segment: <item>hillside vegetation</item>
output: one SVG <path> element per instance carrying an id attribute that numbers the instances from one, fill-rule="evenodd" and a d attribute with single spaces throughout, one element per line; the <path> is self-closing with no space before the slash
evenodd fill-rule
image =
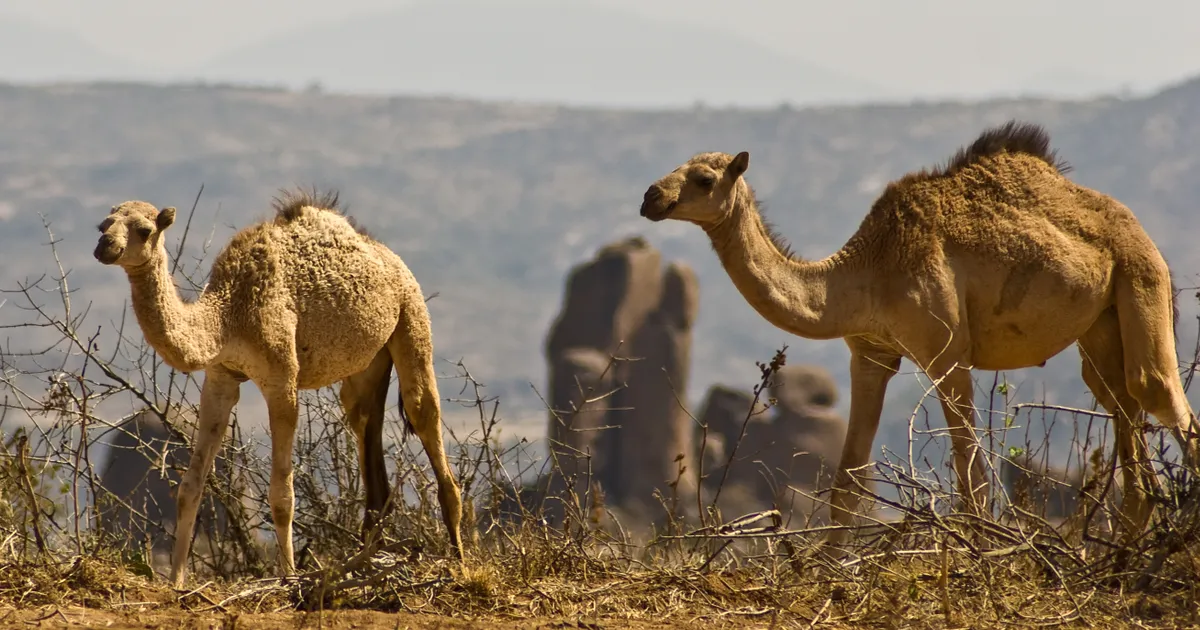
<path id="1" fill-rule="evenodd" d="M 761 392 L 781 361 L 823 364 L 847 387 L 845 346 L 792 338 L 761 320 L 736 293 L 700 231 L 685 225 L 651 224 L 637 215 L 645 186 L 699 150 L 748 150 L 754 155 L 749 176 L 779 227 L 806 257 L 824 256 L 843 244 L 889 179 L 944 159 L 987 126 L 1014 117 L 1044 124 L 1079 181 L 1110 193 L 1133 207 L 1175 268 L 1185 317 L 1179 329 L 1182 361 L 1193 372 L 1200 253 L 1195 250 L 1200 80 L 1142 100 L 1069 103 L 1026 101 L 794 110 L 625 112 L 409 98 L 373 98 L 206 86 L 82 85 L 0 88 L 0 338 L 0 540 L 0 619 L 168 627 L 192 624 L 353 627 L 368 623 L 471 627 L 757 627 L 1044 626 L 1195 626 L 1200 493 L 1195 467 L 1177 467 L 1173 451 L 1149 453 L 1163 483 L 1152 493 L 1155 513 L 1146 534 L 1119 543 L 1113 467 L 1095 449 L 1089 470 L 1076 510 L 1055 527 L 1044 510 L 1047 497 L 1028 491 L 998 498 L 992 517 L 964 512 L 931 453 L 904 442 L 923 385 L 912 374 L 896 379 L 878 440 L 893 451 L 869 473 L 879 491 L 862 490 L 896 520 L 862 523 L 843 563 L 818 554 L 818 523 L 772 510 L 740 517 L 697 505 L 702 528 L 672 517 L 646 542 L 596 526 L 607 505 L 572 506 L 560 525 L 536 510 L 517 522 L 500 521 L 498 505 L 537 464 L 507 437 L 544 434 L 542 338 L 560 306 L 564 274 L 601 245 L 636 233 L 697 271 L 701 295 L 689 396 L 694 402 L 715 381 Z M 97 453 L 108 428 L 133 405 L 195 404 L 195 380 L 157 367 L 126 307 L 130 294 L 125 275 L 92 260 L 99 222 L 113 204 L 136 198 L 181 209 L 167 248 L 182 250 L 176 281 L 193 293 L 231 231 L 269 216 L 271 195 L 292 184 L 340 188 L 353 216 L 407 259 L 430 299 L 444 397 L 455 398 L 447 447 L 466 500 L 465 525 L 472 533 L 465 564 L 451 561 L 417 440 L 400 441 L 398 418 L 385 423 L 399 508 L 377 543 L 361 549 L 358 460 L 331 390 L 304 393 L 295 457 L 297 577 L 276 581 L 266 493 L 270 473 L 261 436 L 239 440 L 208 490 L 226 507 L 229 524 L 194 549 L 191 584 L 176 592 L 156 578 L 154 552 L 96 528 Z M 1004 406 L 1004 427 L 1015 402 L 1040 401 L 1089 406 L 1073 349 L 1038 369 L 977 377 L 980 408 Z M 232 434 L 238 438 L 263 425 L 262 397 L 247 383 Z M 1062 431 L 1093 429 L 1105 423 L 1086 413 L 1059 413 Z M 1016 455 L 990 439 L 984 444 L 989 460 Z M 1054 465 L 1065 463 L 1065 435 L 1052 450 Z M 194 430 L 182 425 L 175 436 L 186 445 Z M 188 209 L 203 184 L 195 216 Z"/>
<path id="2" fill-rule="evenodd" d="M 1200 197 L 1200 79 L 1141 100 L 1070 102 L 1023 100 L 808 109 L 619 111 L 418 98 L 345 96 L 212 86 L 78 85 L 0 89 L 0 248 L 6 253 L 0 281 L 6 289 L 53 268 L 42 217 L 51 223 L 79 305 L 91 304 L 90 322 L 119 321 L 130 292 L 124 275 L 93 261 L 94 226 L 114 203 L 133 198 L 189 209 L 200 185 L 204 185 L 179 273 L 191 274 L 202 247 L 223 245 L 231 231 L 268 216 L 271 195 L 292 184 L 339 188 L 352 214 L 405 258 L 429 295 L 439 357 L 465 363 L 491 394 L 500 396 L 509 419 L 540 435 L 542 419 L 537 391 L 544 391 L 543 337 L 560 304 L 565 272 L 607 241 L 641 233 L 671 258 L 694 266 L 702 289 L 689 397 L 696 402 L 715 381 L 749 388 L 758 376 L 754 365 L 786 342 L 791 362 L 820 362 L 847 388 L 847 352 L 840 341 L 812 342 L 788 336 L 758 317 L 737 294 L 701 232 L 684 225 L 652 224 L 637 215 L 645 186 L 698 150 L 751 151 L 749 179 L 766 201 L 771 218 L 804 256 L 826 256 L 846 241 L 887 181 L 911 170 L 943 161 L 986 126 L 1014 117 L 1044 124 L 1078 181 L 1111 194 L 1132 207 L 1173 266 L 1180 287 L 1195 287 L 1200 255 L 1194 245 L 1200 222 L 1194 201 Z M 1079 377 L 1076 351 L 1070 348 L 1045 367 L 1002 375 L 1026 397 L 1084 406 L 1091 401 Z M 895 380 L 886 424 L 906 419 L 921 389 L 912 376 Z M 1196 301 L 1187 290 L 1182 295 L 1181 354 L 1188 354 L 1195 338 Z M 24 315 L 0 307 L 0 321 L 8 323 Z M 34 339 L 8 339 L 10 352 Z"/>

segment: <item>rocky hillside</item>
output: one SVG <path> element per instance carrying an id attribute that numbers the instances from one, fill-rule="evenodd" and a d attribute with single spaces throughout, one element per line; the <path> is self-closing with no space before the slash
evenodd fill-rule
<path id="1" fill-rule="evenodd" d="M 1067 102 L 1021 100 L 807 109 L 617 111 L 427 99 L 341 96 L 205 86 L 85 85 L 0 89 L 0 249 L 5 253 L 0 282 L 6 288 L 52 269 L 41 216 L 51 221 L 80 304 L 92 303 L 92 322 L 118 320 L 130 292 L 122 274 L 92 261 L 96 225 L 112 204 L 133 197 L 188 208 L 201 184 L 205 185 L 181 269 L 190 270 L 205 243 L 221 246 L 232 230 L 269 215 L 268 201 L 278 188 L 298 184 L 338 187 L 353 214 L 407 259 L 429 294 L 439 356 L 464 361 L 513 417 L 541 421 L 537 392 L 545 390 L 544 335 L 560 304 L 565 271 L 613 239 L 641 233 L 669 259 L 686 259 L 700 277 L 700 300 L 690 398 L 696 401 L 713 381 L 748 388 L 758 377 L 754 364 L 785 342 L 796 361 L 824 363 L 847 389 L 846 350 L 839 341 L 811 342 L 788 336 L 761 320 L 736 293 L 700 231 L 681 224 L 652 224 L 637 215 L 645 186 L 699 150 L 751 151 L 750 177 L 782 232 L 808 257 L 824 256 L 842 245 L 887 181 L 913 169 L 942 161 L 986 126 L 1015 116 L 1044 124 L 1079 181 L 1112 194 L 1135 209 L 1174 267 L 1180 287 L 1197 285 L 1200 179 L 1200 79 L 1144 99 Z M 1043 397 L 1065 404 L 1087 404 L 1073 348 L 1041 368 L 1004 375 L 1024 398 Z M 913 376 L 894 380 L 889 420 L 901 420 L 920 388 Z M 1196 291 L 1185 291 L 1181 346 L 1189 349 L 1195 338 Z M 25 317 L 12 306 L 0 309 L 0 325 Z M 10 352 L 31 341 L 25 337 L 5 341 Z M 979 378 L 985 390 L 993 375 Z"/>

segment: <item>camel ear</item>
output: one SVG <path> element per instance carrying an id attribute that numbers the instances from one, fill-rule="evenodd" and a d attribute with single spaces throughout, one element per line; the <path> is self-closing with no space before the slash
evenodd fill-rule
<path id="1" fill-rule="evenodd" d="M 738 177 L 745 173 L 748 169 L 749 163 L 749 152 L 743 151 L 736 155 L 727 168 L 728 172 L 735 177 Z"/>
<path id="2" fill-rule="evenodd" d="M 165 207 L 159 211 L 156 220 L 156 225 L 159 231 L 164 230 L 174 223 L 176 212 L 176 208 L 172 207 Z"/>

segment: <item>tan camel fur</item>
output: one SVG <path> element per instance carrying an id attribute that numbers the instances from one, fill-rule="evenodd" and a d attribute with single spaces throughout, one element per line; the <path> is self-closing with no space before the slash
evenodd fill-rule
<path id="1" fill-rule="evenodd" d="M 401 404 L 409 429 L 419 436 L 437 479 L 439 500 L 451 545 L 462 558 L 460 535 L 461 498 L 443 448 L 439 395 L 433 363 L 431 325 L 419 284 L 397 254 L 356 228 L 337 208 L 337 194 L 287 193 L 275 201 L 275 220 L 255 224 L 236 233 L 214 261 L 207 287 L 195 302 L 184 303 L 173 284 L 163 234 L 176 218 L 175 207 L 159 209 L 141 200 L 118 204 L 98 227 L 102 234 L 93 255 L 100 263 L 121 265 L 130 280 L 135 315 L 146 338 L 168 365 L 183 372 L 205 371 L 192 460 L 178 488 L 176 537 L 170 578 L 177 587 L 183 582 L 199 500 L 243 381 L 254 381 L 268 404 L 272 470 L 269 496 L 283 575 L 294 574 L 292 527 L 294 505 L 292 461 L 298 413 L 297 390 L 316 389 L 341 381 L 340 397 L 347 421 L 357 438 L 366 499 L 363 538 L 391 505 L 382 444 L 383 415 L 393 362 L 399 375 Z"/>
<path id="2" fill-rule="evenodd" d="M 849 525 L 858 501 L 848 472 L 866 466 L 881 414 L 886 386 L 906 356 L 936 382 L 952 439 L 956 477 L 968 508 L 986 509 L 988 493 L 974 429 L 971 369 L 1010 370 L 1039 365 L 1077 341 L 1085 383 L 1114 418 L 1117 452 L 1123 467 L 1125 527 L 1140 533 L 1151 516 L 1143 485 L 1156 482 L 1149 467 L 1141 413 L 1146 410 L 1183 441 L 1195 419 L 1182 389 L 1175 350 L 1172 282 L 1166 262 L 1130 210 L 1112 198 L 1064 178 L 1069 167 L 1058 161 L 1041 126 L 1014 122 L 988 129 L 941 168 L 912 173 L 888 185 L 842 250 L 817 262 L 794 256 L 760 214 L 753 191 L 743 177 L 749 166 L 749 154 L 699 153 L 650 186 L 639 213 L 654 222 L 672 218 L 697 224 L 706 232 L 732 282 L 762 317 L 784 331 L 810 339 L 843 338 L 850 348 L 851 404 L 848 432 L 831 497 L 833 521 Z M 841 542 L 841 531 L 826 541 Z"/>

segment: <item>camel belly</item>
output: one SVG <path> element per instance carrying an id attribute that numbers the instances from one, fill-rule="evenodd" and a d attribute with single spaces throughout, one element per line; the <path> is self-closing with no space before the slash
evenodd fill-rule
<path id="1" fill-rule="evenodd" d="M 970 330 L 971 360 L 975 368 L 987 370 L 1008 370 L 1039 366 L 1068 347 L 1089 330 L 1103 310 L 1112 305 L 1111 265 L 1107 260 L 1096 258 L 1069 265 L 1052 260 L 999 274 L 990 274 L 978 265 L 963 264 L 964 277 L 975 280 L 966 284 L 966 323 Z"/>
<path id="2" fill-rule="evenodd" d="M 1012 370 L 1040 366 L 1075 342 L 1075 338 L 1040 339 L 1038 343 L 1032 345 L 1028 336 L 1015 333 L 994 335 L 995 345 L 991 345 L 973 348 L 971 362 L 974 368 L 987 371 Z"/>
<path id="3" fill-rule="evenodd" d="M 298 336 L 296 351 L 299 367 L 297 382 L 299 389 L 314 389 L 327 386 L 366 369 L 380 350 L 384 349 L 394 329 L 394 319 L 391 327 L 349 325 L 321 341 Z M 332 345 L 324 342 L 336 340 Z"/>
<path id="4" fill-rule="evenodd" d="M 396 327 L 399 315 L 398 309 L 384 304 L 389 300 L 368 300 L 347 308 L 310 308 L 299 316 L 296 338 L 296 353 L 299 369 L 297 380 L 300 389 L 314 389 L 330 385 L 367 368 L 379 351 L 385 348 Z"/>
<path id="5" fill-rule="evenodd" d="M 972 343 L 971 362 L 976 369 L 989 370 L 1011 370 L 1039 366 L 1071 345 L 1090 328 L 1102 309 L 1089 305 L 1076 308 L 1065 307 L 1057 311 L 1045 311 L 1020 317 L 1006 316 L 984 317 L 972 321 L 970 326 Z"/>

